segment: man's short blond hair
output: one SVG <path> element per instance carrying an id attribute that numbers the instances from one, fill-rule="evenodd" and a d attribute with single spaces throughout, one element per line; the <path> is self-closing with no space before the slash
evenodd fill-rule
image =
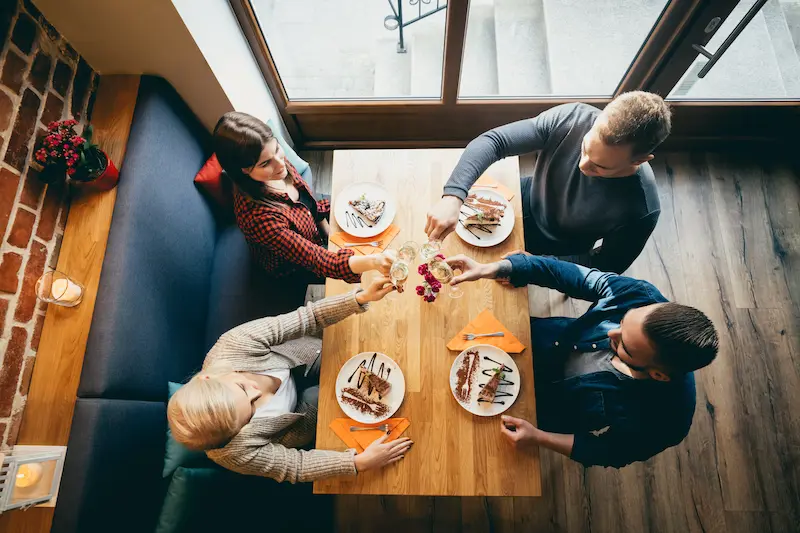
<path id="1" fill-rule="evenodd" d="M 607 105 L 603 112 L 606 122 L 599 130 L 601 140 L 608 145 L 631 145 L 633 155 L 644 155 L 649 154 L 668 137 L 671 129 L 671 112 L 667 103 L 657 94 L 641 91 L 631 91 L 620 95 Z"/>

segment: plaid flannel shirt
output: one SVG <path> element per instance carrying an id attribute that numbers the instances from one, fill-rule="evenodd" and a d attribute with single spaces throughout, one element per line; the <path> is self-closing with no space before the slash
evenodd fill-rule
<path id="1" fill-rule="evenodd" d="M 312 213 L 303 203 L 292 201 L 287 194 L 269 191 L 267 197 L 279 204 L 276 208 L 256 202 L 237 190 L 234 195 L 234 207 L 237 223 L 244 235 L 256 260 L 268 272 L 278 277 L 284 277 L 302 270 L 307 270 L 318 276 L 339 279 L 352 283 L 360 282 L 360 275 L 352 272 L 349 265 L 349 258 L 355 253 L 351 250 L 328 251 L 326 242 L 317 225 L 330 211 L 330 202 L 326 200 L 316 201 L 316 213 Z M 311 191 L 294 167 L 287 160 L 286 164 L 295 187 L 299 190 L 304 190 L 313 198 Z"/>

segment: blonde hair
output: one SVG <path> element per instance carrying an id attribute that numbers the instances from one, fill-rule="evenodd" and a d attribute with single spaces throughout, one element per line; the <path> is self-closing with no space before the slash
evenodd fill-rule
<path id="1" fill-rule="evenodd" d="M 184 385 L 174 393 L 168 404 L 167 411 L 168 423 L 174 439 L 190 449 L 201 451 L 221 447 L 231 440 L 240 430 L 237 417 L 234 395 L 229 388 L 219 379 L 233 370 L 224 367 L 212 368 L 196 374 Z"/>
<path id="2" fill-rule="evenodd" d="M 671 112 L 667 103 L 657 94 L 641 91 L 632 91 L 621 94 L 605 107 L 603 114 L 607 120 L 604 127 L 599 130 L 600 137 L 606 145 L 631 145 L 633 155 L 649 154 L 666 139 L 671 130 Z"/>

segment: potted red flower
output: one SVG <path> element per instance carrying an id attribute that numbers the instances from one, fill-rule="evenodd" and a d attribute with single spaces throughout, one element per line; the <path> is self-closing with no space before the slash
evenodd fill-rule
<path id="1" fill-rule="evenodd" d="M 43 167 L 40 178 L 47 183 L 54 183 L 68 178 L 71 182 L 96 191 L 111 190 L 119 181 L 119 172 L 105 152 L 92 142 L 93 129 L 90 125 L 85 128 L 82 137 L 75 130 L 78 121 L 70 120 L 49 123 L 47 134 L 38 142 L 34 156 L 34 161 Z"/>

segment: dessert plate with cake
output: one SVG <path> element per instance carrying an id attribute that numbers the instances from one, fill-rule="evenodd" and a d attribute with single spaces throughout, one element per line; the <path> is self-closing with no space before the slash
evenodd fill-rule
<path id="1" fill-rule="evenodd" d="M 334 216 L 340 230 L 356 237 L 373 237 L 385 231 L 393 221 L 396 213 L 396 202 L 387 189 L 378 183 L 361 182 L 352 184 L 341 191 L 336 197 L 334 209 Z"/>
<path id="2" fill-rule="evenodd" d="M 507 410 L 517 399 L 520 389 L 520 374 L 517 366 L 511 356 L 501 349 L 490 345 L 476 345 L 461 352 L 454 361 L 450 373 L 450 388 L 456 400 L 465 409 L 471 413 L 480 416 L 496 416 Z"/>
<path id="3" fill-rule="evenodd" d="M 476 187 L 470 190 L 469 194 L 461 208 L 461 212 L 456 229 L 457 236 L 469 244 L 479 247 L 490 247 L 502 243 L 512 232 L 515 221 L 515 215 L 512 207 L 502 194 L 492 189 Z"/>
<path id="4" fill-rule="evenodd" d="M 338 403 L 346 415 L 355 421 L 366 424 L 380 423 L 391 417 L 401 405 L 405 395 L 405 380 L 402 370 L 389 356 L 379 352 L 365 352 L 352 357 L 342 366 L 337 377 L 335 389 Z"/>

